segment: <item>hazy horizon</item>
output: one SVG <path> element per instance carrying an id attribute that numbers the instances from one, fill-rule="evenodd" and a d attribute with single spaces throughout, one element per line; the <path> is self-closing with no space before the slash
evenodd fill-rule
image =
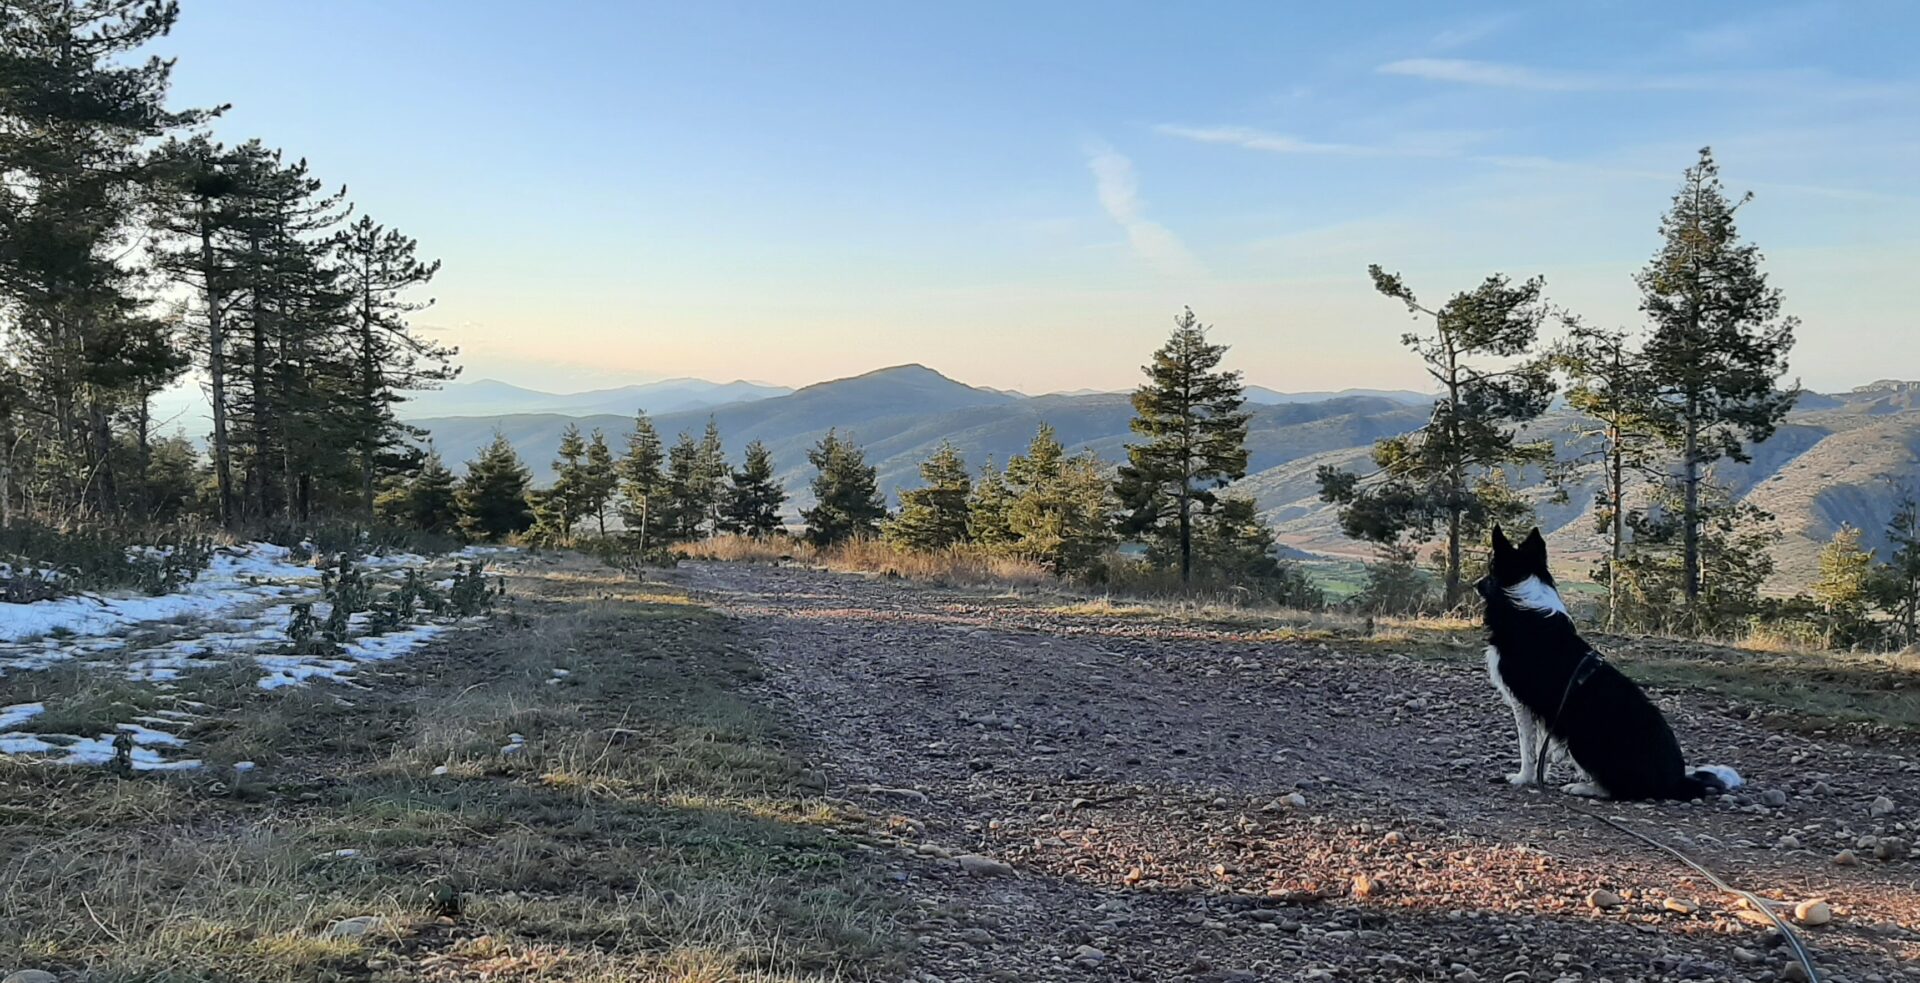
<path id="1" fill-rule="evenodd" d="M 151 53 L 177 59 L 175 105 L 235 104 L 214 132 L 283 147 L 446 263 L 418 325 L 462 349 L 467 376 L 570 392 L 660 377 L 751 378 L 789 387 L 915 361 L 974 384 L 1027 392 L 1129 388 L 1182 305 L 1191 305 L 1250 379 L 1277 389 L 1420 388 L 1425 376 L 1398 343 L 1405 312 L 1370 289 L 1368 262 L 1400 270 L 1423 297 L 1438 300 L 1495 272 L 1546 276 L 1550 298 L 1599 324 L 1639 326 L 1632 275 L 1656 249 L 1658 218 L 1699 146 L 1714 146 L 1730 191 L 1757 193 L 1739 217 L 1802 328 L 1790 371 L 1812 389 L 1846 389 L 1920 364 L 1920 343 L 1899 286 L 1920 255 L 1920 199 L 1907 187 L 1919 161 L 1920 75 L 1902 50 L 1920 11 L 1900 4 L 1617 4 L 1603 15 L 1492 4 L 1354 9 L 970 6 L 951 10 L 860 3 L 805 10 L 769 4 L 631 6 L 288 4 L 201 0 Z M 354 45 L 310 44 L 345 30 Z"/>

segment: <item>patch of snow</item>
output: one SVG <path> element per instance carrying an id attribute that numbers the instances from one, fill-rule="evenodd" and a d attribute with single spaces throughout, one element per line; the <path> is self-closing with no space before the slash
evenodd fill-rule
<path id="1" fill-rule="evenodd" d="M 131 723 L 117 725 L 117 730 L 131 734 L 136 746 L 158 745 L 163 746 L 181 746 L 186 742 L 176 735 Z"/>
<path id="2" fill-rule="evenodd" d="M 0 730 L 10 729 L 31 718 L 44 712 L 44 704 L 36 702 L 20 704 L 4 707 L 0 707 Z"/>
<path id="3" fill-rule="evenodd" d="M 0 735 L 0 753 L 31 756 L 50 755 L 65 751 L 65 756 L 51 759 L 54 764 L 97 766 L 111 763 L 116 755 L 113 745 L 114 735 L 108 734 L 93 738 L 76 738 L 71 735 L 32 735 L 12 733 Z M 141 746 L 136 735 L 136 745 L 130 754 L 132 769 L 139 771 L 163 771 L 196 769 L 202 764 L 196 759 L 167 760 L 157 751 Z"/>
<path id="4" fill-rule="evenodd" d="M 310 543 L 297 550 L 261 543 L 218 549 L 205 572 L 178 592 L 158 598 L 127 594 L 77 595 L 24 604 L 0 604 L 0 673 L 41 670 L 70 663 L 149 684 L 162 693 L 190 672 L 220 668 L 240 658 L 260 667 L 259 689 L 272 691 L 321 679 L 365 689 L 372 685 L 351 678 L 367 665 L 402 658 L 445 631 L 487 622 L 486 618 L 463 618 L 420 624 L 378 635 L 351 635 L 366 628 L 371 615 L 362 611 L 349 620 L 349 640 L 327 655 L 292 655 L 286 631 L 295 602 L 314 602 L 314 616 L 325 619 L 330 607 L 319 599 L 320 569 L 312 564 Z M 187 741 L 169 730 L 205 716 L 206 704 L 175 698 L 176 709 L 157 709 L 95 737 L 21 732 L 19 727 L 45 711 L 42 703 L 0 707 L 0 754 L 34 756 L 55 764 L 100 765 L 115 760 L 114 741 L 122 733 L 132 738 L 132 767 L 142 771 L 198 768 L 198 759 L 167 760 L 160 749 L 183 747 Z M 395 553 L 356 560 L 355 568 L 380 581 L 398 584 L 407 569 L 446 563 L 450 558 Z M 494 547 L 468 547 L 455 556 L 465 561 L 509 551 Z M 252 761 L 234 764 L 236 773 L 253 769 Z M 149 632 L 163 641 L 132 641 Z M 525 740 L 516 734 L 515 749 Z"/>
<path id="5" fill-rule="evenodd" d="M 73 636 L 92 637 L 118 634 L 140 624 L 178 619 L 209 618 L 267 599 L 283 596 L 286 586 L 272 581 L 315 581 L 319 574 L 315 568 L 290 563 L 291 550 L 271 544 L 256 543 L 218 550 L 205 572 L 176 593 L 155 597 L 136 595 L 75 595 L 22 604 L 0 604 L 0 643 L 65 632 Z"/>

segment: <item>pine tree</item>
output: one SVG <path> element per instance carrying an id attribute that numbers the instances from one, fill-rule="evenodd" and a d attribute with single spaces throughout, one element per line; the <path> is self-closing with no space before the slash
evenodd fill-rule
<path id="1" fill-rule="evenodd" d="M 1818 575 L 1811 587 L 1811 594 L 1822 610 L 1827 647 L 1852 646 L 1864 641 L 1870 630 L 1868 615 L 1874 561 L 1872 552 L 1861 545 L 1861 530 L 1844 523 L 1819 554 Z"/>
<path id="2" fill-rule="evenodd" d="M 199 449 L 182 434 L 153 439 L 145 449 L 140 466 L 130 470 L 123 487 L 133 516 L 140 521 L 157 524 L 180 522 L 201 507 L 202 490 L 210 473 L 203 465 Z"/>
<path id="3" fill-rule="evenodd" d="M 613 507 L 614 498 L 619 482 L 618 466 L 613 457 L 603 431 L 595 428 L 588 445 L 585 465 L 581 483 L 585 516 L 594 519 L 599 536 L 603 538 L 607 535 L 607 518 Z"/>
<path id="4" fill-rule="evenodd" d="M 232 446 L 228 421 L 229 346 L 226 314 L 240 298 L 233 237 L 241 217 L 239 169 L 245 166 L 244 158 L 201 135 L 185 141 L 170 140 L 155 156 L 151 185 L 156 203 L 152 223 L 161 240 L 154 250 L 157 269 L 195 292 L 195 302 L 186 309 L 189 346 L 199 356 L 199 366 L 206 374 L 212 429 L 209 446 L 216 489 L 216 519 L 223 526 L 232 526 L 238 517 L 232 478 Z"/>
<path id="5" fill-rule="evenodd" d="M 456 493 L 461 515 L 459 522 L 461 530 L 476 538 L 490 540 L 526 531 L 533 525 L 534 517 L 527 498 L 531 476 L 504 435 L 496 432 L 494 439 L 468 467 Z"/>
<path id="6" fill-rule="evenodd" d="M 1277 545 L 1271 528 L 1259 518 L 1252 499 L 1230 495 L 1220 497 L 1210 509 L 1195 516 L 1193 546 L 1198 568 L 1209 581 L 1223 587 L 1251 590 L 1270 603 L 1303 610 L 1318 610 L 1326 605 L 1325 593 L 1295 564 L 1276 557 Z M 1171 547 L 1172 543 L 1156 544 L 1162 551 Z"/>
<path id="7" fill-rule="evenodd" d="M 1723 487 L 1703 485 L 1699 499 L 1701 520 L 1696 538 L 1698 572 L 1690 578 L 1686 560 L 1685 515 L 1681 490 L 1671 485 L 1660 485 L 1646 508 L 1629 510 L 1628 526 L 1633 548 L 1618 565 L 1617 574 L 1603 570 L 1603 585 L 1619 591 L 1622 626 L 1645 632 L 1729 637 L 1741 629 L 1761 607 L 1760 590 L 1775 569 L 1769 550 L 1780 539 L 1771 515 L 1747 503 L 1735 501 Z M 1689 579 L 1697 585 L 1697 602 L 1690 607 L 1686 600 Z"/>
<path id="8" fill-rule="evenodd" d="M 1893 513 L 1888 523 L 1886 534 L 1890 548 L 1887 560 L 1874 571 L 1871 585 L 1875 604 L 1893 618 L 1893 629 L 1898 642 L 1908 648 L 1920 647 L 1920 499 L 1909 486 L 1899 489 Z"/>
<path id="9" fill-rule="evenodd" d="M 1098 460 L 1089 453 L 1069 457 L 1050 426 L 1041 424 L 1026 454 L 1010 458 L 1004 476 L 1010 497 L 1006 522 L 1012 538 L 1011 551 L 1036 560 L 1061 576 L 1080 576 L 1094 573 L 1106 548 L 1113 542 L 1111 487 Z"/>
<path id="10" fill-rule="evenodd" d="M 1239 372 L 1218 370 L 1228 347 L 1209 343 L 1203 327 L 1189 308 L 1176 318 L 1174 333 L 1143 370 L 1150 380 L 1133 393 L 1131 431 L 1146 440 L 1128 446 L 1128 463 L 1120 468 L 1115 491 L 1128 513 L 1122 525 L 1127 532 L 1173 538 L 1182 584 L 1191 583 L 1193 563 L 1192 527 L 1194 509 L 1210 509 L 1216 501 L 1215 490 L 1246 474 L 1248 424 Z"/>
<path id="11" fill-rule="evenodd" d="M 1662 248 L 1636 278 L 1642 294 L 1641 308 L 1653 325 L 1643 351 L 1655 390 L 1650 417 L 1663 441 L 1680 454 L 1684 604 L 1691 610 L 1702 591 L 1701 535 L 1706 516 L 1702 501 L 1703 468 L 1722 457 L 1748 461 L 1745 446 L 1768 438 L 1795 401 L 1795 388 L 1779 388 L 1798 322 L 1781 314 L 1781 291 L 1768 287 L 1757 246 L 1740 242 L 1733 215 L 1752 195 L 1732 204 L 1725 196 L 1710 149 L 1701 150 L 1698 162 L 1688 169 L 1661 226 Z"/>
<path id="12" fill-rule="evenodd" d="M 633 431 L 629 434 L 626 453 L 618 465 L 619 491 L 619 511 L 624 525 L 641 553 L 665 543 L 667 506 L 666 479 L 663 471 L 664 453 L 660 438 L 648 415 L 643 410 L 637 414 Z"/>
<path id="13" fill-rule="evenodd" d="M 726 498 L 727 483 L 730 472 L 717 422 L 710 416 L 699 446 L 696 471 L 697 476 L 693 486 L 693 498 L 699 502 L 701 519 L 710 530 L 718 530 Z"/>
<path id="14" fill-rule="evenodd" d="M 951 443 L 943 441 L 934 454 L 919 466 L 923 487 L 900 492 L 900 511 L 885 525 L 884 536 L 890 543 L 909 550 L 935 551 L 966 542 L 969 537 L 969 501 L 974 490 L 965 462 Z"/>
<path id="15" fill-rule="evenodd" d="M 429 452 L 412 475 L 392 483 L 389 489 L 376 500 L 377 516 L 385 522 L 402 527 L 436 533 L 454 532 L 459 526 L 460 515 L 455 476 L 444 464 L 437 453 Z"/>
<path id="16" fill-rule="evenodd" d="M 587 513 L 593 478 L 589 475 L 587 465 L 587 445 L 576 423 L 569 423 L 563 431 L 553 465 L 555 480 L 550 487 L 534 495 L 530 500 L 536 520 L 535 529 L 544 540 L 563 545 L 571 543 L 576 526 Z"/>
<path id="17" fill-rule="evenodd" d="M 1431 608 L 1434 597 L 1432 578 L 1418 565 L 1416 549 L 1397 543 L 1379 544 L 1377 560 L 1367 565 L 1363 586 L 1351 603 L 1360 610 L 1370 614 L 1393 615 L 1412 615 L 1426 612 Z"/>
<path id="18" fill-rule="evenodd" d="M 772 535 L 781 528 L 780 510 L 786 499 L 786 493 L 775 477 L 775 467 L 770 453 L 761 441 L 755 440 L 748 444 L 742 469 L 731 472 L 729 485 L 726 490 L 719 528 L 725 531 L 747 535 L 758 538 Z"/>
<path id="19" fill-rule="evenodd" d="M 207 112 L 172 112 L 163 107 L 173 63 L 160 59 L 137 60 L 135 52 L 170 31 L 178 16 L 177 3 L 124 0 L 10 0 L 0 12 L 0 301 L 6 312 L 0 343 L 28 397 L 17 408 L 53 447 L 45 462 L 57 470 L 63 505 L 118 513 L 113 420 L 176 377 L 186 363 L 161 319 L 153 317 L 137 292 L 139 271 L 123 262 L 139 244 L 133 227 L 151 141 L 212 116 Z"/>
<path id="20" fill-rule="evenodd" d="M 1486 482 L 1487 476 L 1505 464 L 1544 465 L 1553 460 L 1550 443 L 1520 444 L 1516 427 L 1546 410 L 1555 388 L 1545 360 L 1512 361 L 1530 350 L 1545 314 L 1538 278 L 1516 286 L 1501 274 L 1490 277 L 1473 291 L 1457 294 L 1437 311 L 1421 305 L 1397 274 L 1388 274 L 1376 265 L 1369 268 L 1377 291 L 1402 303 L 1415 316 L 1433 319 L 1433 334 L 1404 333 L 1402 343 L 1419 356 L 1442 390 L 1429 422 L 1417 432 L 1376 441 L 1372 455 L 1379 472 L 1370 480 L 1324 465 L 1318 474 L 1323 500 L 1340 505 L 1340 522 L 1347 535 L 1386 546 L 1411 535 L 1425 540 L 1444 529 L 1442 564 L 1445 602 L 1450 608 L 1460 602 L 1464 580 L 1463 544 L 1478 538 L 1497 518 L 1478 489 L 1504 487 Z"/>
<path id="21" fill-rule="evenodd" d="M 1009 525 L 1009 514 L 1012 498 L 1003 474 L 990 459 L 984 464 L 979 478 L 973 485 L 967 500 L 967 540 L 991 549 L 1005 548 L 1013 542 L 1013 535 Z"/>
<path id="22" fill-rule="evenodd" d="M 860 448 L 840 438 L 835 430 L 830 430 L 808 454 L 809 463 L 818 471 L 811 487 L 817 504 L 801 512 L 807 525 L 806 538 L 816 546 L 831 546 L 853 538 L 872 535 L 887 511 L 877 489 L 875 468 L 867 464 Z"/>
<path id="23" fill-rule="evenodd" d="M 417 242 L 364 216 L 333 239 L 332 246 L 343 275 L 342 289 L 351 300 L 351 322 L 345 338 L 352 365 L 352 428 L 359 461 L 363 507 L 370 515 L 382 460 L 392 447 L 421 433 L 399 422 L 392 409 L 407 391 L 434 389 L 459 374 L 451 362 L 458 350 L 441 346 L 419 335 L 409 324 L 406 316 L 430 306 L 433 300 L 413 301 L 407 295 L 430 282 L 440 269 L 440 261 L 423 262 L 416 257 Z"/>
<path id="24" fill-rule="evenodd" d="M 669 451 L 665 481 L 665 508 L 663 520 L 668 540 L 676 542 L 691 542 L 700 539 L 711 501 L 711 488 L 701 450 L 689 434 L 683 432 Z"/>
<path id="25" fill-rule="evenodd" d="M 236 230 L 235 281 L 245 300 L 230 313 L 235 362 L 245 368 L 232 379 L 233 413 L 239 432 L 234 436 L 235 454 L 244 472 L 245 499 L 252 517 L 263 521 L 279 514 L 296 523 L 306 520 L 327 489 L 358 481 L 351 463 L 355 430 L 352 415 L 335 412 L 338 404 L 353 398 L 353 368 L 338 343 L 350 300 L 330 259 L 331 230 L 346 216 L 345 189 L 326 194 L 303 160 L 287 164 L 280 153 L 250 142 L 237 149 L 234 169 L 240 213 Z"/>
<path id="26" fill-rule="evenodd" d="M 1650 418 L 1653 389 L 1643 356 L 1632 348 L 1624 332 L 1592 328 L 1571 318 L 1569 334 L 1556 349 L 1553 359 L 1569 376 L 1568 405 L 1592 423 L 1576 432 L 1581 436 L 1598 441 L 1600 446 L 1586 457 L 1601 468 L 1602 487 L 1595 500 L 1595 523 L 1608 545 L 1608 555 L 1602 562 L 1605 567 L 1619 566 L 1628 550 L 1626 488 L 1634 477 L 1659 477 L 1654 461 L 1657 439 Z M 1615 590 L 1609 589 L 1607 628 L 1617 628 L 1618 602 Z M 1595 577 L 1611 585 L 1618 582 L 1603 572 Z"/>

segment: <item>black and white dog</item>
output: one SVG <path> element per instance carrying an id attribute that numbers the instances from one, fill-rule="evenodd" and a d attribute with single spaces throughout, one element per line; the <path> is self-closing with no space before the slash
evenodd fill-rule
<path id="1" fill-rule="evenodd" d="M 1490 636 L 1485 658 L 1492 681 L 1513 712 L 1518 731 L 1521 770 L 1507 778 L 1516 785 L 1540 784 L 1546 770 L 1538 755 L 1570 756 L 1582 780 L 1564 788 L 1572 794 L 1620 799 L 1692 799 L 1737 788 L 1743 782 L 1736 771 L 1720 765 L 1688 770 L 1678 743 L 1661 712 L 1632 680 L 1608 663 L 1580 637 L 1549 572 L 1546 545 L 1537 527 L 1517 548 L 1496 527 L 1489 574 L 1476 585 L 1485 601 L 1485 622 Z"/>

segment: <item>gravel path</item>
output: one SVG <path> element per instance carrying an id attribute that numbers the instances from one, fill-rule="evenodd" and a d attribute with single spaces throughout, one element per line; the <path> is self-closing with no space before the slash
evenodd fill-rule
<path id="1" fill-rule="evenodd" d="M 833 791 L 881 817 L 897 838 L 891 876 L 919 910 L 916 980 L 1539 980 L 1798 979 L 1767 928 L 1669 857 L 1568 809 L 1566 795 L 1510 788 L 1499 776 L 1515 767 L 1511 716 L 1489 686 L 1476 653 L 1440 661 L 1054 613 L 1032 601 L 791 568 L 687 563 L 674 577 L 741 621 L 759 646 L 774 698 L 801 723 Z M 1904 753 L 1766 730 L 1698 698 L 1658 693 L 1693 761 L 1734 764 L 1751 785 L 1713 804 L 1589 804 L 1686 851 L 1745 888 L 1790 903 L 1825 898 L 1833 923 L 1803 930 L 1826 980 L 1920 980 L 1920 867 L 1908 845 L 1920 828 L 1920 764 Z M 1891 798 L 1892 812 L 1872 815 L 1878 797 Z"/>

